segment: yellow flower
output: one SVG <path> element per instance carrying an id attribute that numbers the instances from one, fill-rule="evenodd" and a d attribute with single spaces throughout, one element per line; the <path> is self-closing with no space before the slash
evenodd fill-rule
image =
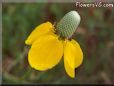
<path id="1" fill-rule="evenodd" d="M 75 68 L 79 67 L 83 60 L 83 54 L 79 44 L 74 40 L 73 39 L 69 40 L 68 38 L 61 38 L 61 36 L 60 35 L 56 33 L 56 29 L 54 25 L 53 25 L 49 22 L 45 22 L 47 23 L 44 23 L 36 27 L 29 36 L 25 42 L 27 45 L 31 45 L 31 47 L 28 54 L 28 60 L 31 67 L 37 70 L 44 71 L 52 68 L 59 63 L 62 57 L 64 58 L 64 63 L 65 69 L 68 75 L 73 78 L 75 77 Z"/>

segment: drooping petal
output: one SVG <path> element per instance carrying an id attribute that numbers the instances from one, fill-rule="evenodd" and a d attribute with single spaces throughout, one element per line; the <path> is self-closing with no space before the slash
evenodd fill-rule
<path id="1" fill-rule="evenodd" d="M 79 43 L 74 40 L 72 40 L 71 43 L 75 46 L 76 50 L 76 54 L 75 63 L 75 68 L 76 68 L 82 64 L 83 58 L 83 53 L 81 48 L 79 44 L 77 44 Z"/>
<path id="2" fill-rule="evenodd" d="M 74 76 L 75 78 L 75 68 L 79 66 L 82 62 L 83 58 L 83 54 L 81 49 L 78 43 L 74 40 L 68 41 L 70 40 L 66 40 L 64 46 L 64 62 L 66 71 L 69 76 L 73 78 Z"/>
<path id="3" fill-rule="evenodd" d="M 71 42 L 70 44 L 70 41 L 66 40 L 65 40 L 64 47 L 64 64 L 66 72 L 71 78 L 74 78 L 75 76 L 75 56 L 72 54 L 75 53 L 74 48 Z"/>
<path id="4" fill-rule="evenodd" d="M 51 68 L 58 64 L 61 58 L 62 58 L 63 52 L 63 45 L 62 41 L 58 40 L 58 37 L 55 35 L 56 36 L 52 35 L 45 35 L 43 36 L 38 39 L 33 43 L 28 55 L 28 60 L 30 65 L 37 70 L 39 70 L 43 71 Z"/>
<path id="5" fill-rule="evenodd" d="M 69 65 L 68 61 L 64 58 L 64 64 L 66 72 L 71 78 L 74 78 L 75 76 L 75 68 L 73 68 Z"/>
<path id="6" fill-rule="evenodd" d="M 52 24 L 49 22 L 45 22 L 47 23 L 44 23 L 40 25 L 39 25 L 31 32 L 29 36 L 25 42 L 26 44 L 31 45 L 36 39 L 45 34 L 49 34 L 47 33 L 52 34 L 53 32 L 53 28 L 54 28 Z"/>

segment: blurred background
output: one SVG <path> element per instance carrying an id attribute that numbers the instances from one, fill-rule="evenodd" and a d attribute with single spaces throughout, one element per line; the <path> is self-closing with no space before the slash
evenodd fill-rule
<path id="1" fill-rule="evenodd" d="M 2 6 L 2 35 L 3 33 L 2 41 L 3 59 L 2 63 L 3 69 L 2 71 L 3 75 L 2 79 L 3 77 L 2 83 L 17 84 L 70 84 L 110 84 L 114 83 L 114 8 L 84 8 L 80 8 L 75 6 L 75 3 L 3 3 Z M 38 25 L 44 22 L 49 21 L 53 23 L 54 25 L 54 22 L 57 22 L 68 12 L 72 10 L 74 10 L 78 11 L 82 19 L 80 24 L 76 32 L 73 36 L 74 39 L 78 41 L 84 53 L 84 60 L 82 65 L 76 69 L 76 78 L 74 79 L 69 78 L 65 71 L 63 63 L 63 60 L 56 66 L 52 69 L 44 72 L 37 71 L 31 68 L 28 62 L 27 56 L 28 52 L 29 46 L 26 46 L 24 42 L 25 40 L 33 29 Z"/>

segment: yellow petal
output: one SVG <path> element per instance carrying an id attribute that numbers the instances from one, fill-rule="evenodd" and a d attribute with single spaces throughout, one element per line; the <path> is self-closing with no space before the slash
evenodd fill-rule
<path id="1" fill-rule="evenodd" d="M 83 58 L 83 53 L 81 48 L 79 44 L 77 44 L 79 43 L 74 40 L 72 40 L 71 43 L 75 46 L 76 50 L 76 51 L 75 55 L 76 53 L 75 58 L 75 68 L 76 68 L 82 64 Z"/>
<path id="2" fill-rule="evenodd" d="M 65 67 L 67 74 L 71 77 L 75 77 L 75 68 L 79 66 L 82 62 L 83 58 L 83 54 L 81 49 L 78 43 L 74 40 L 68 41 L 70 40 L 66 40 L 64 46 L 64 59 Z"/>
<path id="3" fill-rule="evenodd" d="M 53 67 L 57 64 L 58 64 L 61 58 L 62 58 L 63 52 L 63 45 L 62 41 L 58 40 L 58 37 L 55 35 L 45 35 L 43 36 L 38 39 L 33 43 L 31 48 L 29 52 L 28 59 L 30 65 L 37 70 L 39 70 L 43 71 L 49 69 Z"/>
<path id="4" fill-rule="evenodd" d="M 68 75 L 72 78 L 76 77 L 75 76 L 75 56 L 73 54 L 75 53 L 74 48 L 74 47 L 70 41 L 66 40 L 65 39 L 64 48 L 64 63 L 65 69 Z"/>
<path id="5" fill-rule="evenodd" d="M 31 45 L 36 39 L 45 34 L 49 34 L 48 33 L 50 34 L 53 33 L 53 28 L 54 28 L 52 24 L 49 22 L 44 23 L 42 24 L 37 26 L 31 33 L 25 42 L 26 44 Z"/>
<path id="6" fill-rule="evenodd" d="M 71 78 L 74 78 L 75 76 L 75 68 L 73 68 L 69 65 L 67 60 L 64 58 L 64 64 L 66 72 Z"/>

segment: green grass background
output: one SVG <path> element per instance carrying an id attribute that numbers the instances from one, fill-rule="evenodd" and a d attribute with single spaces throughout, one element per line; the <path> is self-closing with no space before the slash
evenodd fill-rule
<path id="1" fill-rule="evenodd" d="M 80 8 L 75 6 L 75 3 L 3 3 L 2 8 L 2 32 L 3 36 L 2 39 L 3 61 L 2 60 L 3 66 L 2 64 L 3 70 L 3 77 L 2 83 L 17 84 L 29 84 L 33 83 L 38 84 L 109 84 L 114 83 L 114 8 L 84 8 Z M 38 25 L 44 22 L 49 21 L 53 23 L 57 22 L 68 12 L 72 10 L 77 10 L 81 16 L 81 22 L 76 32 L 73 37 L 74 39 L 78 41 L 84 53 L 84 59 L 83 63 L 80 67 L 76 69 L 76 78 L 74 79 L 69 78 L 66 73 L 64 69 L 63 60 L 56 66 L 52 69 L 44 72 L 34 70 L 29 66 L 27 58 L 28 49 L 28 45 L 27 47 L 24 42 L 27 37 L 34 28 Z"/>

